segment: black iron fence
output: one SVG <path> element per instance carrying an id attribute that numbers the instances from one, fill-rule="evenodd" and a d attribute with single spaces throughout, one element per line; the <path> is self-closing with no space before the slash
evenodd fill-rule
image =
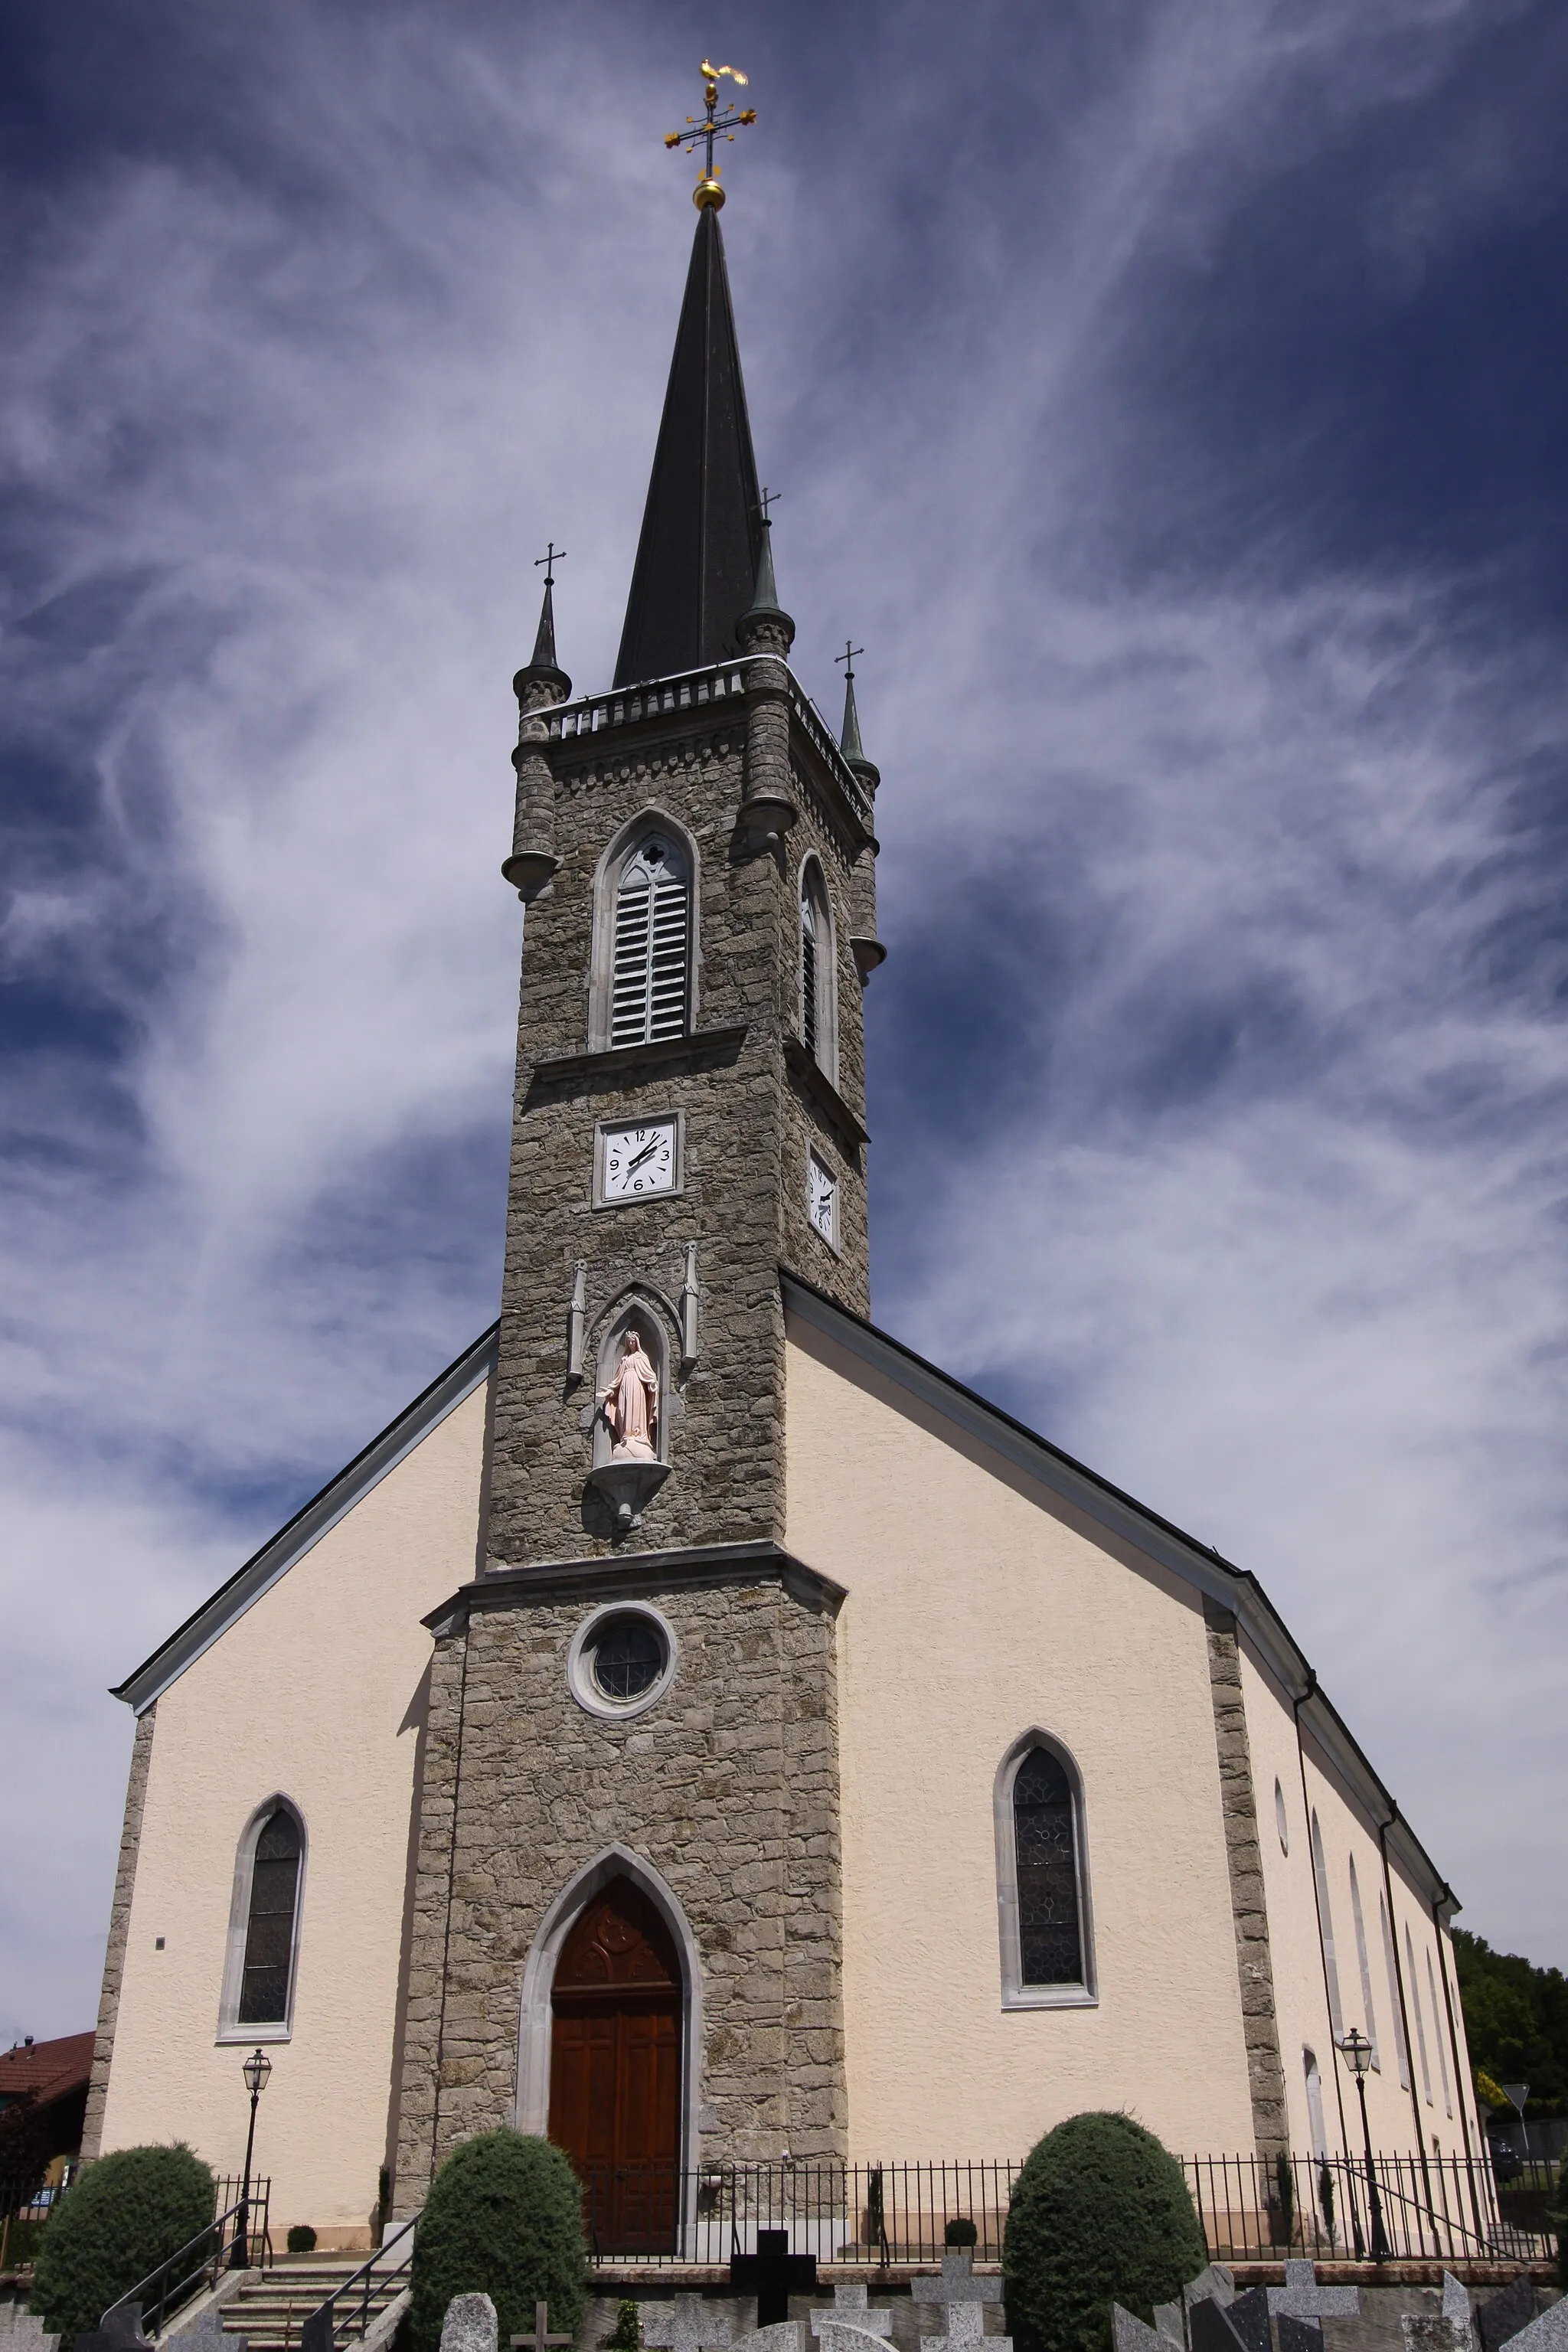
<path id="1" fill-rule="evenodd" d="M 1004 2161 L 854 2166 L 802 2162 L 716 2166 L 689 2172 L 653 2164 L 590 2168 L 584 2177 L 584 2213 L 593 2261 L 727 2264 L 735 2254 L 755 2252 L 759 2231 L 784 2231 L 792 2252 L 838 2263 L 931 2263 L 942 2259 L 950 2221 L 973 2223 L 976 2261 L 998 2263 L 1017 2163 Z M 1556 2238 L 1549 2215 L 1524 2208 L 1512 2189 L 1500 2188 L 1487 2162 L 1416 2155 L 1376 2158 L 1376 2227 L 1364 2159 L 1293 2158 L 1283 2168 L 1252 2156 L 1184 2158 L 1184 2169 L 1213 2259 L 1225 2260 L 1304 2258 L 1323 2261 L 1365 2258 L 1525 2261 L 1552 2255 Z"/>
<path id="2" fill-rule="evenodd" d="M 388 2227 L 377 2250 L 304 2320 L 300 2336 L 300 2352 L 342 2352 L 345 2347 L 363 2342 L 375 2323 L 410 2284 L 416 2217 Z"/>

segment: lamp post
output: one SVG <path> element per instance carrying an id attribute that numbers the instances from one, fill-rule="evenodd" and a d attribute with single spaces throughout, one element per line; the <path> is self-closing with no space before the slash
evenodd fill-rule
<path id="1" fill-rule="evenodd" d="M 1365 2076 L 1372 2062 L 1373 2047 L 1368 2037 L 1353 2027 L 1340 2042 L 1339 2048 L 1356 2082 L 1363 2131 L 1365 2170 L 1370 2206 L 1373 2261 L 1379 2263 L 1387 2259 L 1390 2250 L 1384 2228 L 1367 2115 L 1365 2094 Z"/>
<path id="2" fill-rule="evenodd" d="M 242 2075 L 249 2092 L 250 2110 L 241 2195 L 230 2267 L 239 2271 L 248 2267 L 248 2252 L 250 2180 L 258 2103 L 272 2070 L 271 2062 L 258 2046 L 243 2063 Z"/>

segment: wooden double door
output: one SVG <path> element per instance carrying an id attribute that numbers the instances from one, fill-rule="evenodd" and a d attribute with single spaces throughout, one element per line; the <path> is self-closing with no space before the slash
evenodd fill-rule
<path id="1" fill-rule="evenodd" d="M 569 2156 L 584 2183 L 585 2221 L 598 2251 L 631 2253 L 674 2252 L 678 2221 L 683 2000 L 679 1959 L 659 1911 L 629 1879 L 617 1877 L 589 1904 L 562 1948 L 554 1977 L 549 2134 Z"/>

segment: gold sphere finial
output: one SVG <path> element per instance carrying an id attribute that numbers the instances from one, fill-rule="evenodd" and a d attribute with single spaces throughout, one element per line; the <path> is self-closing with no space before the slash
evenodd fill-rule
<path id="1" fill-rule="evenodd" d="M 725 192 L 716 176 L 710 176 L 705 173 L 698 182 L 693 192 L 693 203 L 699 210 L 710 206 L 716 210 L 721 208 L 725 201 Z"/>

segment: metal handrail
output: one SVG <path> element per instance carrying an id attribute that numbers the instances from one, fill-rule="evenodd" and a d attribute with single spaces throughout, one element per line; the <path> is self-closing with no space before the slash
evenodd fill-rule
<path id="1" fill-rule="evenodd" d="M 393 2281 L 402 2279 L 411 2269 L 416 2215 L 399 2225 L 367 2261 L 306 2317 L 300 2329 L 300 2352 L 335 2352 L 341 2326 L 347 2342 L 356 2331 L 362 2340 L 369 2326 L 371 2300 Z M 337 2315 L 337 2304 L 358 2291 L 360 2299 L 357 2332 L 352 2316 L 340 2324 Z M 405 2239 L 407 2246 L 402 2261 L 390 2269 L 384 2266 L 387 2253 Z"/>
<path id="2" fill-rule="evenodd" d="M 218 2215 L 205 2229 L 106 2309 L 99 2323 L 100 2331 L 108 2331 L 112 2315 L 133 2308 L 143 2335 L 157 2336 L 168 2314 L 210 2273 L 213 2286 L 230 2250 L 245 2242 L 251 2211 L 259 2204 L 265 2215 L 268 2201 L 253 2186 L 249 2198 L 242 2197 Z M 188 2273 L 171 2285 L 168 2275 L 210 2240 L 216 2242 Z M 156 2286 L 162 2287 L 153 2305 L 154 2315 L 150 2327 L 144 2323 L 150 2293 Z M 226 2237 L 226 2224 L 236 2223 L 233 2232 Z M 260 2235 L 266 2243 L 265 2220 Z"/>

